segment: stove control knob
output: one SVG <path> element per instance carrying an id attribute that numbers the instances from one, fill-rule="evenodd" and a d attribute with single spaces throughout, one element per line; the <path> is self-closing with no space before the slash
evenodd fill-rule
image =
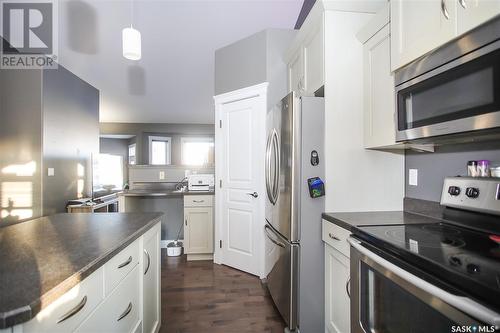
<path id="1" fill-rule="evenodd" d="M 462 264 L 462 263 L 461 259 L 455 256 L 452 256 L 449 261 L 452 266 L 461 266 Z"/>
<path id="2" fill-rule="evenodd" d="M 472 274 L 476 274 L 480 273 L 480 267 L 478 265 L 470 263 L 471 264 L 468 264 L 466 268 L 467 268 L 468 273 Z"/>
<path id="3" fill-rule="evenodd" d="M 461 191 L 460 187 L 456 186 L 450 186 L 448 189 L 448 193 L 452 196 L 458 196 L 461 192 Z"/>
<path id="4" fill-rule="evenodd" d="M 473 199 L 477 198 L 479 195 L 479 189 L 477 188 L 472 187 L 468 187 L 466 190 L 466 196 Z"/>

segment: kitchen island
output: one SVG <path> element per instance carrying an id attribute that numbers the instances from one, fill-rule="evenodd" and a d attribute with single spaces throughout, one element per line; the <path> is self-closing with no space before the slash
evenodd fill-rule
<path id="1" fill-rule="evenodd" d="M 83 214 L 57 214 L 7 226 L 0 227 L 0 251 L 2 256 L 0 268 L 0 328 L 2 332 L 86 332 L 98 330 L 113 331 L 134 331 L 139 328 L 144 332 L 157 332 L 160 325 L 160 222 L 162 213 L 127 213 Z"/>

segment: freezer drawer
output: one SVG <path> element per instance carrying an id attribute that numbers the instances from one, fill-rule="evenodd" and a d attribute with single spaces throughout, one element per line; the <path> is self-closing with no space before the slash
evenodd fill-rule
<path id="1" fill-rule="evenodd" d="M 275 304 L 290 330 L 295 330 L 298 325 L 298 288 L 299 260 L 300 246 L 297 244 L 290 243 L 278 233 L 267 223 L 265 227 L 266 239 L 266 268 L 268 272 L 267 279 L 267 285 L 270 293 Z"/>

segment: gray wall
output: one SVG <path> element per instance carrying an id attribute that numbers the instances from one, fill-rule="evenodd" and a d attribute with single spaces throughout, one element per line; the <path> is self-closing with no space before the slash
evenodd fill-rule
<path id="1" fill-rule="evenodd" d="M 2 206 L 7 206 L 10 197 L 14 202 L 14 209 L 21 202 L 26 202 L 19 208 L 32 209 L 31 217 L 64 212 L 67 201 L 76 198 L 80 192 L 78 186 L 79 181 L 83 181 L 83 185 L 80 189 L 83 196 L 91 195 L 91 154 L 98 151 L 98 141 L 99 91 L 59 65 L 59 69 L 39 70 L 0 70 L 0 107 L 2 119 L 0 123 L 0 168 L 32 162 L 36 163 L 35 174 L 18 176 L 0 173 L 0 193 Z M 21 195 L 15 196 L 12 190 L 15 185 L 20 186 Z M 48 168 L 55 168 L 55 175 L 51 177 L 46 176 Z M 83 176 L 78 176 L 78 165 L 83 166 L 84 172 Z"/>
<path id="2" fill-rule="evenodd" d="M 42 136 L 41 93 L 42 89 L 41 70 L 13 70 L 0 70 L 0 170 L 17 165 L 24 165 L 31 162 L 35 162 L 35 172 L 31 175 L 20 175 L 0 172 L 0 202 L 2 210 L 8 209 L 10 199 L 15 208 L 31 209 L 34 217 L 41 215 L 41 194 L 42 188 L 41 179 L 42 153 L 41 140 Z M 25 189 L 21 191 L 21 197 L 15 196 L 17 183 Z M 0 220 L 1 222 L 14 221 L 18 219 L 12 216 Z"/>
<path id="3" fill-rule="evenodd" d="M 296 34 L 296 30 L 276 29 L 268 29 L 250 36 L 215 51 L 215 95 L 221 94 L 265 82 L 269 82 L 268 95 L 268 107 L 273 106 L 287 94 L 287 67 L 283 60 L 283 56 Z"/>
<path id="4" fill-rule="evenodd" d="M 100 135 L 134 135 L 136 142 L 136 152 L 137 164 L 148 164 L 149 155 L 148 144 L 149 146 L 148 138 L 150 135 L 157 136 L 168 136 L 172 138 L 172 157 L 171 162 L 175 165 L 181 163 L 180 140 L 181 137 L 194 136 L 205 137 L 203 136 L 213 137 L 215 132 L 215 128 L 213 124 L 160 124 L 138 123 L 100 123 Z"/>
<path id="5" fill-rule="evenodd" d="M 467 175 L 467 170 L 466 165 L 468 160 L 476 160 L 485 159 L 500 162 L 500 142 L 484 142 L 461 144 L 449 145 L 437 147 L 435 153 L 423 153 L 407 150 L 405 158 L 406 170 L 406 197 L 434 201 L 440 201 L 440 197 L 444 178 L 447 176 Z M 418 169 L 418 186 L 412 186 L 408 185 L 408 169 Z"/>
<path id="6" fill-rule="evenodd" d="M 43 144 L 44 161 L 43 184 L 43 215 L 49 215 L 59 212 L 64 212 L 68 200 L 77 198 L 81 195 L 88 197 L 92 192 L 92 154 L 99 152 L 99 91 L 92 86 L 61 66 L 56 70 L 44 70 L 43 75 L 43 131 L 44 135 Z M 47 168 L 55 168 L 55 176 L 49 177 L 46 172 Z M 84 176 L 79 176 L 77 170 L 79 164 L 84 167 Z M 83 181 L 84 187 L 79 190 L 78 185 L 78 180 Z"/>
<path id="7" fill-rule="evenodd" d="M 125 184 L 128 180 L 128 148 L 130 139 L 105 138 L 99 138 L 99 152 L 104 154 L 108 154 L 122 156 L 123 160 L 123 180 Z"/>
<path id="8" fill-rule="evenodd" d="M 267 41 L 266 30 L 260 32 L 215 51 L 215 95 L 217 95 L 257 84 L 267 81 L 266 62 L 266 39 Z"/>

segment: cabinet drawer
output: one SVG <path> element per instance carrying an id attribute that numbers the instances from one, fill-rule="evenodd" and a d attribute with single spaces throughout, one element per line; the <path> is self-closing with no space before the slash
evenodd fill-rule
<path id="1" fill-rule="evenodd" d="M 130 245 L 112 258 L 104 265 L 104 286 L 105 296 L 109 295 L 118 284 L 139 262 L 140 254 L 139 241 L 137 240 Z"/>
<path id="2" fill-rule="evenodd" d="M 87 333 L 104 332 L 111 333 L 115 332 L 126 333 L 130 333 L 136 329 L 140 319 L 139 315 L 140 311 L 139 273 L 140 273 L 138 265 L 136 265 L 120 284 L 111 293 L 102 304 L 98 306 L 96 310 L 87 318 L 75 332 Z"/>
<path id="3" fill-rule="evenodd" d="M 350 258 L 350 245 L 347 240 L 351 233 L 350 231 L 345 229 L 323 219 L 322 232 L 322 237 L 323 241 L 339 251 L 346 256 Z"/>
<path id="4" fill-rule="evenodd" d="M 212 207 L 213 205 L 213 195 L 187 195 L 185 196 L 184 197 L 184 206 L 187 207 Z"/>
<path id="5" fill-rule="evenodd" d="M 100 268 L 85 279 L 43 310 L 37 314 L 35 318 L 22 325 L 23 333 L 62 332 L 73 332 L 83 321 L 97 306 L 104 299 L 103 282 L 103 268 Z"/>

